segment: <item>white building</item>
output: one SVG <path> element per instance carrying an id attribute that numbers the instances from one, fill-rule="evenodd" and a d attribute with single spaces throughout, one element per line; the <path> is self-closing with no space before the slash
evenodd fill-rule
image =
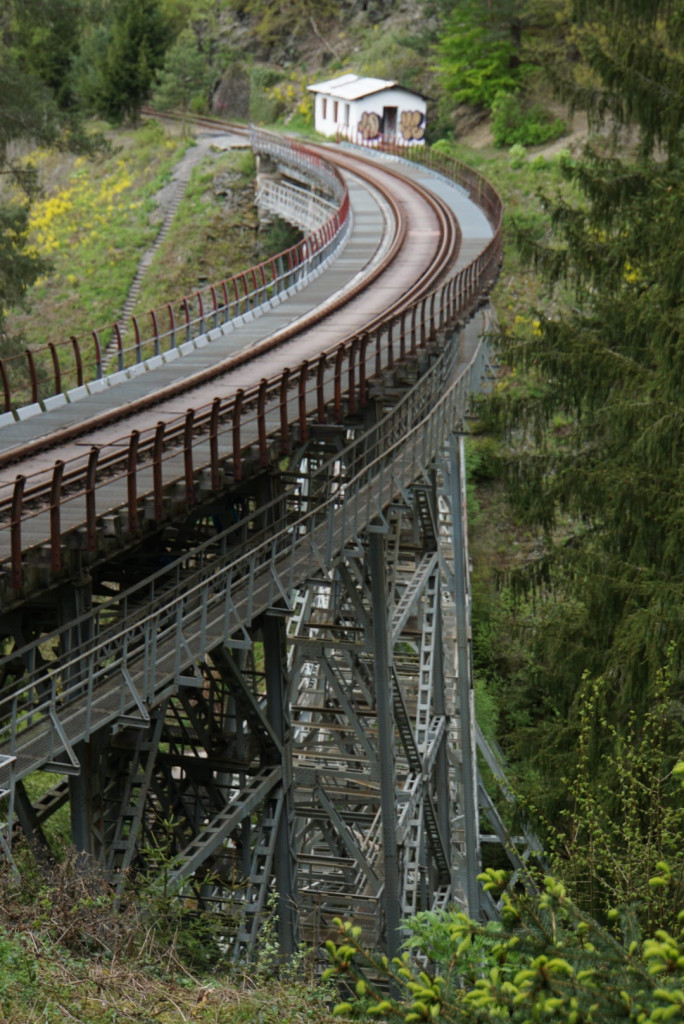
<path id="1" fill-rule="evenodd" d="M 385 140 L 407 144 L 424 143 L 427 101 L 424 96 L 412 90 L 401 87 L 397 82 L 365 77 L 350 73 L 328 81 L 309 86 L 308 90 L 315 94 L 315 128 L 322 134 L 363 140 L 370 143 Z"/>

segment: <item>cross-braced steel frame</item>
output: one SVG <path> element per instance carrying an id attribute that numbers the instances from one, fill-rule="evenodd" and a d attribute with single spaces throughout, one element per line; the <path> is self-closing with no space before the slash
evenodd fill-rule
<path id="1" fill-rule="evenodd" d="M 101 863 L 119 892 L 140 872 L 154 869 L 162 855 L 176 891 L 197 906 L 212 906 L 225 917 L 225 939 L 237 959 L 254 954 L 262 921 L 276 909 L 281 948 L 286 955 L 302 940 L 316 945 L 326 938 L 335 916 L 351 916 L 363 927 L 368 941 L 393 953 L 400 942 L 402 918 L 424 909 L 456 904 L 475 917 L 492 913 L 476 882 L 480 863 L 479 806 L 483 803 L 496 837 L 522 862 L 526 853 L 513 842 L 478 778 L 471 664 L 462 428 L 469 398 L 487 371 L 484 344 L 466 345 L 458 334 L 441 340 L 420 376 L 379 382 L 365 412 L 354 410 L 341 425 L 314 425 L 288 460 L 254 472 L 163 528 L 154 544 L 102 564 L 65 592 L 2 623 L 24 660 L 8 670 L 29 675 L 24 705 L 17 704 L 12 754 L 0 768 L 8 808 L 2 842 L 7 850 L 18 825 L 29 837 L 39 861 L 52 857 L 49 825 L 53 814 L 68 803 L 72 843 Z M 32 803 L 21 780 L 33 771 L 56 773 L 58 782 Z M 481 742 L 492 767 L 496 755 Z"/>

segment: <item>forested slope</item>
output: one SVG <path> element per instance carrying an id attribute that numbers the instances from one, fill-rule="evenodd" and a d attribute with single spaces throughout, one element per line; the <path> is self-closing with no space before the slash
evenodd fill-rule
<path id="1" fill-rule="evenodd" d="M 0 351 L 23 345 L 15 312 L 38 278 L 50 275 L 50 254 L 30 230 L 31 207 L 45 183 L 27 154 L 37 145 L 67 150 L 88 160 L 114 125 L 135 126 L 142 103 L 213 112 L 311 132 L 306 83 L 350 70 L 396 79 L 429 95 L 430 141 L 451 149 L 472 124 L 486 124 L 496 147 L 471 156 L 509 195 L 506 264 L 495 296 L 501 327 L 496 343 L 502 366 L 501 381 L 483 407 L 470 455 L 476 502 L 473 529 L 488 515 L 486 546 L 477 542 L 474 650 L 478 685 L 492 736 L 503 745 L 525 814 L 534 818 L 556 873 L 563 876 L 572 898 L 607 927 L 596 943 L 640 941 L 638 927 L 675 929 L 684 903 L 684 809 L 674 769 L 683 752 L 684 501 L 683 284 L 684 9 L 678 0 L 416 0 L 410 2 L 289 0 L 278 5 L 256 0 L 8 0 L 0 17 Z M 559 135 L 574 109 L 588 116 L 588 144 L 546 164 L 536 148 Z M 672 946 L 664 972 L 671 981 L 681 975 L 681 951 Z M 563 904 L 566 926 L 576 936 L 581 920 Z M 552 888 L 544 913 L 557 913 L 561 897 Z M 616 925 L 613 913 L 629 905 L 635 910 Z M 633 954 L 648 975 L 646 946 Z M 618 970 L 633 979 L 638 967 L 620 962 Z M 538 955 L 553 956 L 555 946 L 540 944 Z M 456 927 L 452 937 L 458 946 L 467 936 Z M 624 1015 L 640 1019 L 636 1001 Z M 534 174 L 544 194 L 534 198 Z"/>

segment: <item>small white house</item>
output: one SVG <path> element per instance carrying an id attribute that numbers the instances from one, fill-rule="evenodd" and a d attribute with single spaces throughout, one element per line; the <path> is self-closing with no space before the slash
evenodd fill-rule
<path id="1" fill-rule="evenodd" d="M 365 77 L 350 73 L 328 81 L 308 86 L 308 90 L 315 94 L 315 129 L 326 136 L 340 136 L 370 143 L 386 140 L 412 145 L 424 143 L 427 101 L 424 96 L 412 90 L 401 87 L 397 82 Z"/>

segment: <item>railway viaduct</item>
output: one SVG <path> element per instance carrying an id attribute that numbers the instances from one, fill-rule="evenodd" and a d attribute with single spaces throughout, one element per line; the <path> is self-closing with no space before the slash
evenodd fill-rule
<path id="1" fill-rule="evenodd" d="M 487 378 L 487 298 L 501 260 L 501 204 L 494 190 L 472 170 L 417 147 L 398 153 L 305 145 L 262 133 L 251 133 L 260 164 L 260 204 L 307 229 L 303 242 L 265 264 L 126 324 L 50 349 L 52 372 L 38 370 L 35 353 L 1 366 L 6 411 L 0 417 L 0 789 L 4 810 L 0 842 L 8 859 L 22 830 L 41 863 L 52 857 L 45 823 L 68 803 L 73 845 L 99 862 L 119 892 L 130 876 L 150 868 L 150 849 L 165 848 L 177 892 L 223 914 L 233 957 L 251 956 L 271 898 L 276 899 L 282 952 L 326 939 L 333 916 L 354 916 L 369 943 L 395 953 L 404 915 L 453 904 L 482 919 L 496 912 L 477 884 L 482 837 L 502 841 L 517 868 L 527 853 L 507 833 L 478 775 L 477 749 L 497 767 L 474 722 L 462 439 L 470 400 Z M 46 781 L 42 797 L 30 800 L 24 780 L 37 771 Z"/>

